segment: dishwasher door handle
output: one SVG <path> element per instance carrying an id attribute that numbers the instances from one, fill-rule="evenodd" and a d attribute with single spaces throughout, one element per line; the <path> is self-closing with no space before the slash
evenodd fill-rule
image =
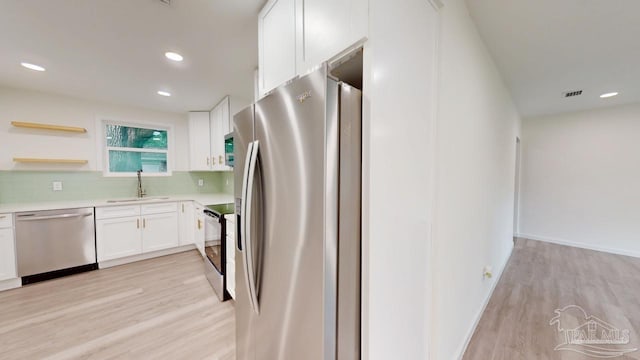
<path id="1" fill-rule="evenodd" d="M 78 214 L 72 213 L 70 214 L 65 214 L 45 216 L 22 215 L 18 215 L 16 218 L 17 221 L 32 221 L 41 220 L 58 219 L 68 218 L 85 217 L 94 215 L 91 213 L 86 213 Z"/>

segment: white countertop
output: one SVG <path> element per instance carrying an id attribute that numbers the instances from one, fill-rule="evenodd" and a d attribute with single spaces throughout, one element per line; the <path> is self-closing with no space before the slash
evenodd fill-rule
<path id="1" fill-rule="evenodd" d="M 168 195 L 148 196 L 148 199 L 126 202 L 109 202 L 109 200 L 118 200 L 117 198 L 111 199 L 90 200 L 70 201 L 57 201 L 26 203 L 0 204 L 0 213 L 9 213 L 27 211 L 36 211 L 49 210 L 68 209 L 90 207 L 138 205 L 152 203 L 172 202 L 183 201 L 194 201 L 204 206 L 230 203 L 234 203 L 234 196 L 229 194 L 220 193 L 216 194 L 201 194 L 179 195 Z"/>

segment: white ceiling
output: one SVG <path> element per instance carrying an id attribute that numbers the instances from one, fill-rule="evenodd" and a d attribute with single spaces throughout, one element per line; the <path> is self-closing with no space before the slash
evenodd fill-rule
<path id="1" fill-rule="evenodd" d="M 211 109 L 226 94 L 240 96 L 250 100 L 253 96 L 253 72 L 257 65 L 257 14 L 265 0 L 172 0 L 170 7 L 154 0 L 1 0 L 0 5 L 0 85 L 32 89 L 165 111 L 180 112 Z M 43 73 L 26 70 L 19 65 L 24 61 L 44 66 L 48 70 Z M 182 63 L 171 62 L 164 57 L 165 51 L 176 51 L 186 58 Z M 163 97 L 156 94 L 159 89 L 173 93 L 172 97 Z"/>
<path id="2" fill-rule="evenodd" d="M 466 0 L 471 14 L 513 94 L 521 115 L 530 116 L 575 111 L 640 101 L 640 1 L 636 0 Z M 585 90 L 580 97 L 563 99 L 562 93 L 569 90 Z M 621 95 L 608 99 L 599 99 L 600 94 L 617 90 Z"/>

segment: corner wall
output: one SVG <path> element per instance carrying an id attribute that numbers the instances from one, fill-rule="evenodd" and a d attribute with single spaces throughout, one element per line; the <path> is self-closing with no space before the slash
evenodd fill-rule
<path id="1" fill-rule="evenodd" d="M 520 223 L 520 235 L 524 237 L 608 252 L 640 257 L 640 142 L 637 137 L 640 132 L 640 104 L 634 104 L 566 114 L 528 118 L 523 121 L 522 153 L 523 157 Z"/>
<path id="2" fill-rule="evenodd" d="M 435 209 L 433 251 L 433 308 L 431 360 L 447 360 L 460 358 L 486 305 L 512 250 L 516 149 L 516 138 L 519 134 L 520 118 L 509 92 L 494 62 L 478 32 L 463 0 L 449 0 L 441 11 L 440 61 L 437 127 Z M 493 278 L 483 278 L 483 268 L 488 265 L 493 267 Z"/>

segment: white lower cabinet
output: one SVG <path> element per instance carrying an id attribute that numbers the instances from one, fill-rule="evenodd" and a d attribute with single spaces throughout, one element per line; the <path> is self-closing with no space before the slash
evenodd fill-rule
<path id="1" fill-rule="evenodd" d="M 143 253 L 161 250 L 180 246 L 179 245 L 178 222 L 178 217 L 176 212 L 171 213 L 148 215 L 142 216 L 143 226 L 142 237 Z"/>
<path id="2" fill-rule="evenodd" d="M 194 239 L 196 224 L 194 203 L 191 201 L 180 202 L 179 217 L 179 225 L 180 245 L 182 246 L 196 243 Z"/>
<path id="3" fill-rule="evenodd" d="M 142 253 L 142 242 L 141 221 L 139 216 L 134 217 L 130 217 L 96 220 L 96 229 L 97 257 L 99 262 L 140 254 Z"/>
<path id="4" fill-rule="evenodd" d="M 101 208 L 96 208 L 96 236 L 98 261 L 101 262 L 175 247 L 179 246 L 178 222 L 177 203 L 172 203 Z M 135 214 L 135 216 L 122 216 Z"/>
<path id="5" fill-rule="evenodd" d="M 15 245 L 13 228 L 9 227 L 0 229 L 0 281 L 4 280 L 13 279 L 17 277 L 16 266 Z M 4 215 L 8 217 L 12 215 Z"/>
<path id="6" fill-rule="evenodd" d="M 203 257 L 206 256 L 205 251 L 205 221 L 204 208 L 199 205 L 195 205 L 195 217 L 194 238 L 194 242 L 197 248 Z"/>

